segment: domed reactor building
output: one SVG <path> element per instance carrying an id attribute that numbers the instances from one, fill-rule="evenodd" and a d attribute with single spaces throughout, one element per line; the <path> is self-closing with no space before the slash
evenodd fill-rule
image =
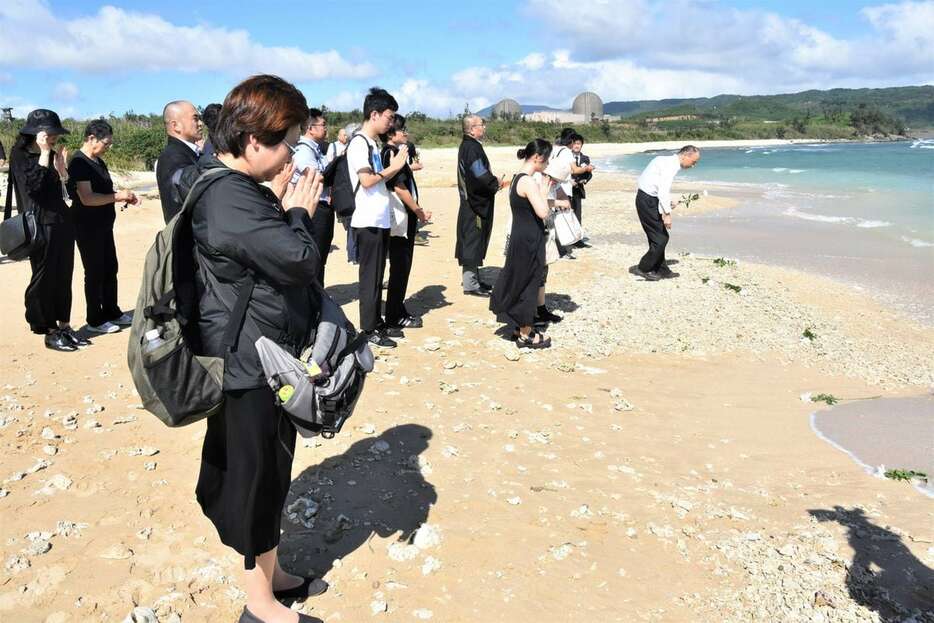
<path id="1" fill-rule="evenodd" d="M 602 100 L 596 93 L 590 92 L 583 92 L 574 99 L 572 106 L 572 113 L 581 115 L 587 120 L 594 118 L 602 118 L 604 115 L 604 108 Z"/>
<path id="2" fill-rule="evenodd" d="M 504 119 L 511 118 L 520 118 L 522 111 L 520 104 L 516 100 L 507 98 L 494 105 L 491 115 L 494 118 Z"/>

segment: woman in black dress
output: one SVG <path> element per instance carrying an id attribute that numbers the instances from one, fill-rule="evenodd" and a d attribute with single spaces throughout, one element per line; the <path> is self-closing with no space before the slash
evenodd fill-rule
<path id="1" fill-rule="evenodd" d="M 294 86 L 277 77 L 258 75 L 245 80 L 226 97 L 214 136 L 215 156 L 202 156 L 193 174 L 221 168 L 225 173 L 209 185 L 189 214 L 198 262 L 199 330 L 204 354 L 224 357 L 224 412 L 208 418 L 196 495 L 204 514 L 212 521 L 222 542 L 244 556 L 246 604 L 240 623 L 309 623 L 320 620 L 298 614 L 278 602 L 277 598 L 303 599 L 328 587 L 321 579 L 300 577 L 284 572 L 277 558 L 282 510 L 289 490 L 296 435 L 295 427 L 276 404 L 253 344 L 263 335 L 297 356 L 309 339 L 319 309 L 312 287 L 322 263 L 310 229 L 321 191 L 319 176 L 311 169 L 302 174 L 295 185 L 282 186 L 292 175 L 291 157 L 309 112 L 305 98 Z M 234 349 L 224 348 L 224 332 L 242 288 L 252 288 L 243 324 Z M 185 174 L 179 188 L 184 198 L 191 186 Z M 262 185 L 269 180 L 282 196 Z"/>
<path id="2" fill-rule="evenodd" d="M 29 113 L 10 154 L 10 181 L 19 213 L 34 212 L 44 244 L 35 249 L 30 257 L 32 276 L 25 293 L 26 319 L 33 333 L 44 335 L 46 348 L 70 353 L 91 343 L 76 334 L 70 326 L 72 295 L 71 286 L 74 263 L 75 234 L 71 215 L 64 198 L 63 181 L 67 179 L 66 163 L 67 149 L 55 150 L 58 139 L 69 131 L 63 127 L 57 114 L 50 110 L 38 109 Z"/>
<path id="3" fill-rule="evenodd" d="M 552 341 L 533 328 L 538 306 L 540 289 L 543 283 L 545 270 L 545 220 L 550 212 L 543 183 L 535 180 L 532 176 L 543 171 L 548 163 L 552 145 L 543 139 L 535 139 L 517 153 L 517 157 L 525 162 L 520 171 L 513 179 L 510 188 L 510 205 L 512 213 L 512 225 L 504 268 L 500 272 L 491 296 L 490 309 L 495 313 L 498 320 L 516 328 L 517 345 L 521 348 L 548 348 Z"/>

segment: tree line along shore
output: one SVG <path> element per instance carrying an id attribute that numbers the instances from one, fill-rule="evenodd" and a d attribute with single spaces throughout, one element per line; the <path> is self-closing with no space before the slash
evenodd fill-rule
<path id="1" fill-rule="evenodd" d="M 572 127 L 590 143 L 627 143 L 632 142 L 769 139 L 857 140 L 893 140 L 906 139 L 917 130 L 909 129 L 898 108 L 891 109 L 870 101 L 813 98 L 792 106 L 772 100 L 783 96 L 743 97 L 724 106 L 706 106 L 691 102 L 621 117 L 596 119 L 590 123 L 569 124 L 525 120 L 517 117 L 490 118 L 487 130 L 487 143 L 493 145 L 521 145 L 537 137 L 552 138 L 563 127 Z M 115 170 L 151 170 L 167 140 L 161 115 L 129 112 L 120 115 L 112 114 L 106 119 L 114 129 L 114 143 L 108 155 L 108 164 Z M 461 139 L 461 118 L 470 111 L 465 109 L 461 114 L 445 119 L 433 118 L 414 110 L 407 114 L 409 132 L 420 147 L 454 147 Z M 325 109 L 331 128 L 359 122 L 362 116 L 359 110 L 340 112 Z M 85 120 L 65 119 L 62 124 L 72 132 L 63 141 L 73 151 L 78 148 Z M 14 119 L 0 122 L 0 142 L 7 146 L 12 144 L 24 120 Z M 934 107 L 927 124 L 934 126 Z"/>

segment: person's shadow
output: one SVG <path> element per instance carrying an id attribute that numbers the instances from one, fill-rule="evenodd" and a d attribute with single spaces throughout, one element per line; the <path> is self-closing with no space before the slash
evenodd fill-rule
<path id="1" fill-rule="evenodd" d="M 919 620 L 934 620 L 934 571 L 919 560 L 914 555 L 903 543 L 900 536 L 891 531 L 873 524 L 860 508 L 847 509 L 836 505 L 833 510 L 815 509 L 808 511 L 811 516 L 822 522 L 836 521 L 848 529 L 848 543 L 854 551 L 854 558 L 847 571 L 846 584 L 851 597 L 860 604 L 877 612 L 884 622 L 903 621 L 915 609 L 921 610 L 928 617 Z"/>
<path id="2" fill-rule="evenodd" d="M 334 284 L 326 286 L 325 290 L 336 303 L 340 306 L 353 302 L 359 298 L 359 282 L 344 284 Z"/>
<path id="3" fill-rule="evenodd" d="M 431 311 L 452 305 L 447 299 L 444 293 L 447 287 L 442 285 L 430 285 L 424 287 L 417 292 L 409 296 L 405 303 L 412 303 L 412 309 L 420 315 L 425 315 Z"/>
<path id="4" fill-rule="evenodd" d="M 335 559 L 342 559 L 365 544 L 372 549 L 369 542 L 374 535 L 386 538 L 398 533 L 398 540 L 411 542 L 417 529 L 427 521 L 430 509 L 437 499 L 435 488 L 423 478 L 419 465 L 419 455 L 427 449 L 433 432 L 428 428 L 414 423 L 391 427 L 378 436 L 370 436 L 356 442 L 344 453 L 307 468 L 292 482 L 282 518 L 283 532 L 279 548 L 279 557 L 286 569 L 295 574 L 322 577 L 330 570 Z"/>

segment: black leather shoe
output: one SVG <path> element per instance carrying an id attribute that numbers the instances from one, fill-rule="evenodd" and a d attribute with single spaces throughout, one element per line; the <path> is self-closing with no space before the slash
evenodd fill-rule
<path id="1" fill-rule="evenodd" d="M 371 332 L 368 332 L 368 342 L 373 345 L 385 348 L 394 348 L 397 346 L 397 342 L 390 338 L 381 331 L 375 331 Z"/>
<path id="2" fill-rule="evenodd" d="M 582 240 L 580 241 L 579 241 L 573 245 L 576 248 L 583 249 L 587 249 L 592 248 L 592 245 L 587 243 Z"/>
<path id="3" fill-rule="evenodd" d="M 79 336 L 72 328 L 68 327 L 59 330 L 60 333 L 76 347 L 82 347 L 89 346 L 93 343 L 86 338 Z"/>
<path id="4" fill-rule="evenodd" d="M 311 576 L 303 578 L 303 583 L 290 589 L 274 591 L 274 598 L 281 600 L 302 600 L 320 595 L 327 591 L 329 587 L 328 583 L 322 579 Z"/>
<path id="5" fill-rule="evenodd" d="M 77 351 L 77 346 L 65 335 L 60 331 L 57 330 L 51 333 L 50 333 L 45 336 L 45 346 L 50 349 L 62 352 L 73 352 Z"/>
<path id="6" fill-rule="evenodd" d="M 490 292 L 480 289 L 476 290 L 464 290 L 463 293 L 468 296 L 472 296 L 486 298 L 490 298 Z"/>
<path id="7" fill-rule="evenodd" d="M 483 291 L 492 292 L 493 288 L 493 286 L 489 284 L 483 282 L 479 282 L 479 289 Z"/>
<path id="8" fill-rule="evenodd" d="M 657 272 L 653 271 L 646 272 L 638 269 L 637 274 L 643 277 L 645 281 L 658 281 L 662 278 Z"/>

